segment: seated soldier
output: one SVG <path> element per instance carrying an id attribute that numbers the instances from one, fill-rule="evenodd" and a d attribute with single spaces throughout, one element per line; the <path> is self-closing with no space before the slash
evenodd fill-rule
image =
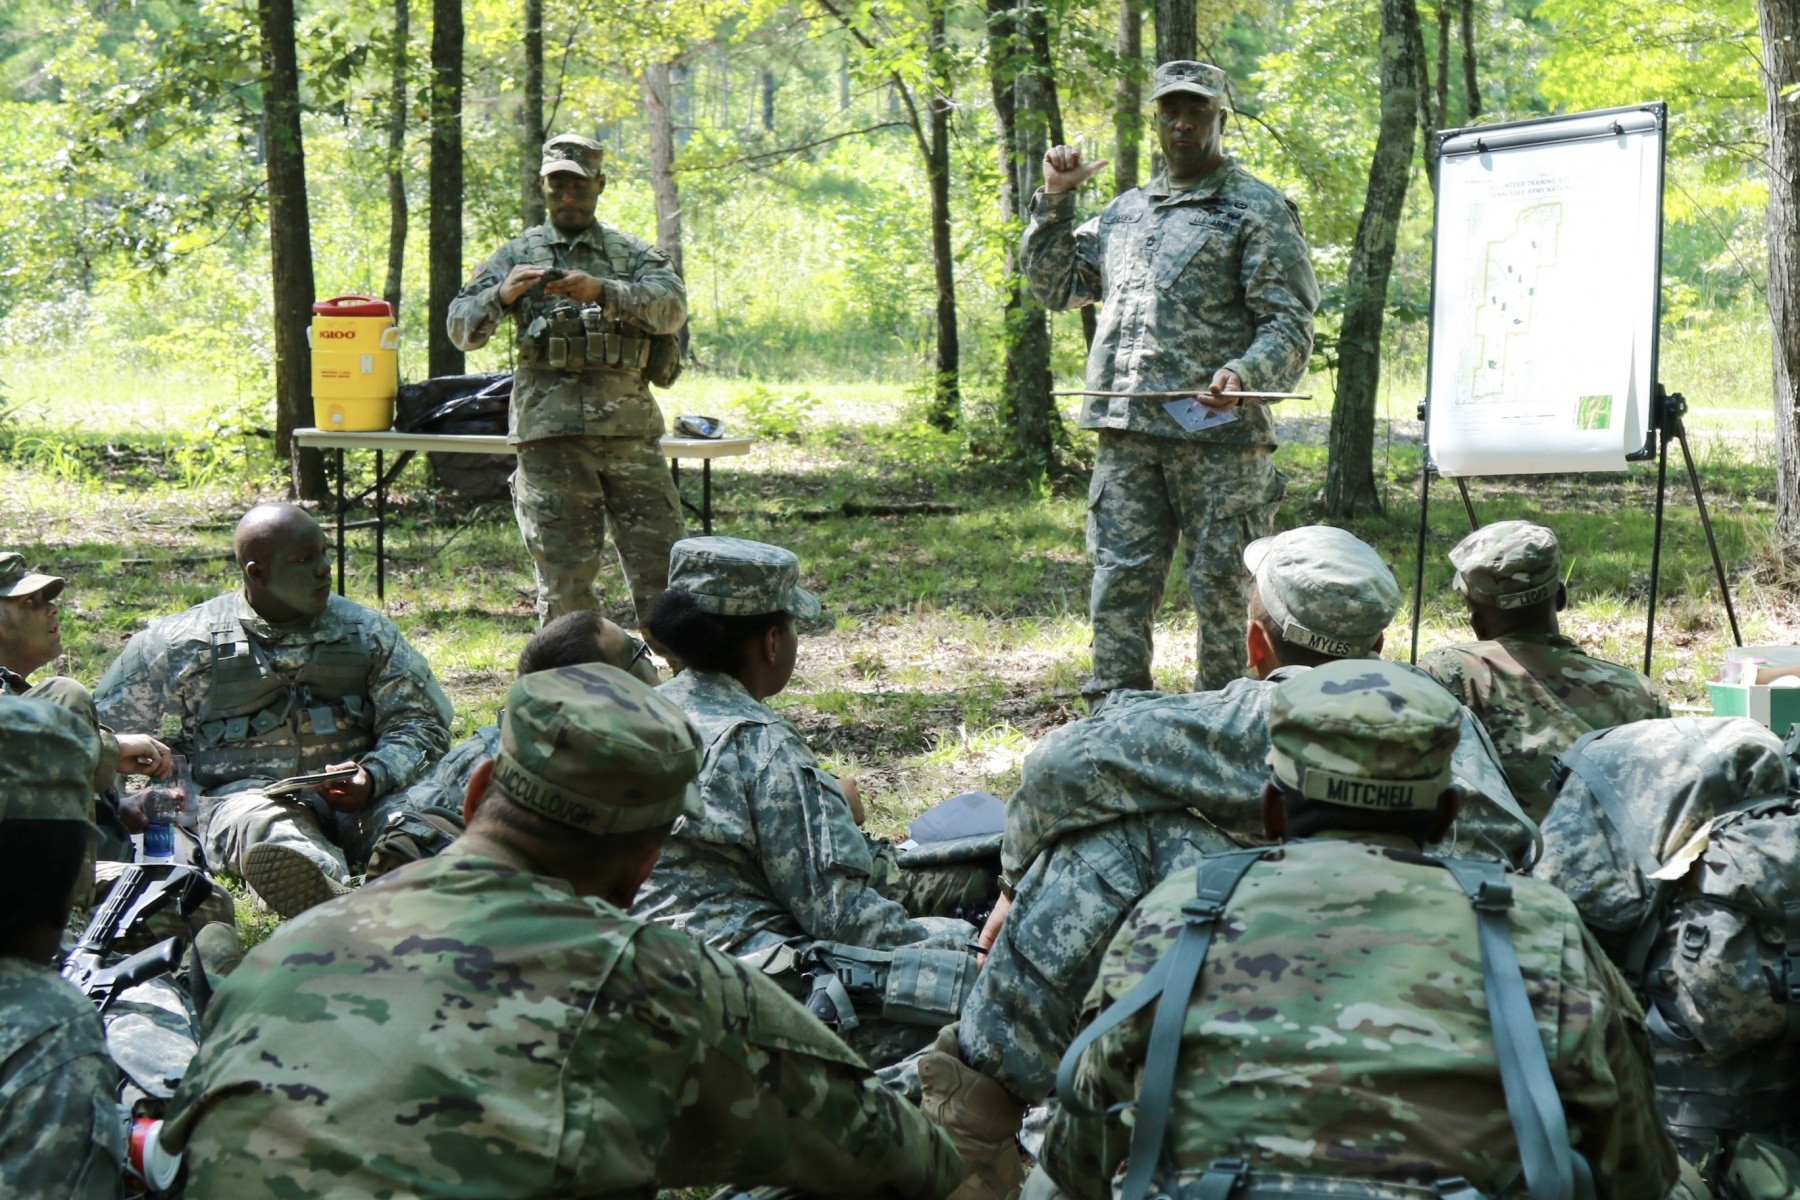
<path id="1" fill-rule="evenodd" d="M 1337 662 L 1283 681 L 1274 691 L 1268 718 L 1271 775 L 1261 797 L 1266 830 L 1282 847 L 1205 859 L 1167 878 L 1134 910 L 1110 945 L 1082 1015 L 1089 1028 L 1063 1064 L 1072 1081 L 1051 1121 L 1028 1196 L 1048 1195 L 1045 1177 L 1075 1200 L 1142 1200 L 1147 1193 L 1241 1199 L 1282 1194 L 1390 1200 L 1509 1195 L 1522 1168 L 1532 1196 L 1661 1200 L 1677 1177 L 1672 1148 L 1655 1123 L 1644 1015 L 1560 891 L 1489 864 L 1425 857 L 1422 846 L 1448 833 L 1458 799 L 1449 769 L 1460 720 L 1457 702 L 1434 683 L 1394 663 Z M 1154 1023 L 1128 1019 L 1135 1005 L 1097 1016 L 1168 958 L 1179 935 L 1186 972 L 1168 965 Z M 1582 1189 L 1571 1146 L 1591 1170 L 1592 1189 Z M 1135 1103 L 1137 1141 L 1119 1111 Z M 1122 1189 L 1114 1172 L 1130 1159 Z"/>
<path id="2" fill-rule="evenodd" d="M 1178 695 L 1120 693 L 1101 712 L 1049 733 L 1028 756 L 1019 788 L 1008 805 L 1004 866 L 1015 886 L 1013 905 L 960 1018 L 919 1063 L 926 1112 L 951 1134 L 972 1173 L 962 1197 L 1004 1197 L 1022 1173 L 1014 1142 L 1025 1108 L 1048 1096 L 1057 1060 L 1073 1036 L 1081 1000 L 1094 980 L 1106 943 L 1132 906 L 1163 879 L 1201 856 L 1264 840 L 1260 801 L 1269 750 L 1267 712 L 1276 682 L 1329 661 L 1376 657 L 1399 600 L 1399 585 L 1376 551 L 1342 529 L 1311 525 L 1254 542 L 1243 556 L 1253 578 L 1244 637 L 1251 675 L 1219 691 Z M 1468 810 L 1457 818 L 1445 851 L 1513 863 L 1530 859 L 1537 830 L 1518 811 L 1479 728 L 1465 711 L 1453 773 Z"/>
<path id="3" fill-rule="evenodd" d="M 180 738 L 201 796 L 201 839 L 212 866 L 239 874 L 273 911 L 288 917 L 347 889 L 351 863 L 366 862 L 386 825 L 387 803 L 447 750 L 452 709 L 426 662 L 386 617 L 331 593 L 325 536 L 312 516 L 290 504 L 263 504 L 249 510 L 235 529 L 235 549 L 244 587 L 152 624 L 133 637 L 99 683 L 99 715 L 116 727 L 153 729 Z M 325 770 L 351 770 L 352 776 L 313 792 L 274 798 L 262 790 L 280 778 Z"/>
<path id="4" fill-rule="evenodd" d="M 90 848 L 91 779 L 101 748 L 89 725 L 75 714 L 40 700 L 0 696 L 0 1015 L 0 1196 L 109 1200 L 122 1194 L 125 1128 L 117 1115 L 118 1072 L 107 1052 L 101 1020 L 92 1002 L 56 972 L 61 940 L 77 892 L 91 887 Z"/>
<path id="5" fill-rule="evenodd" d="M 818 616 L 820 603 L 798 585 L 798 560 L 783 548 L 734 538 L 706 537 L 679 541 L 671 552 L 670 587 L 653 603 L 647 629 L 686 669 L 658 690 L 686 713 L 707 744 L 700 782 L 705 811 L 679 826 L 634 910 L 728 953 L 757 961 L 799 990 L 800 971 L 783 971 L 779 959 L 824 944 L 874 952 L 921 944 L 961 952 L 977 931 L 954 912 L 975 916 L 998 896 L 994 873 L 956 866 L 922 872 L 898 868 L 891 848 L 861 833 L 840 783 L 821 768 L 796 729 L 762 703 L 788 685 L 800 646 L 795 620 Z M 927 1020 L 894 1022 L 876 1016 L 843 1025 L 848 1041 L 872 1063 L 883 1067 L 928 1044 L 936 1028 Z M 937 1025 L 954 1019 L 956 995 Z"/>
<path id="6" fill-rule="evenodd" d="M 876 1084 L 851 1052 L 765 976 L 695 941 L 625 913 L 677 818 L 701 812 L 694 781 L 703 748 L 679 709 L 616 668 L 591 664 L 525 675 L 510 687 L 499 755 L 477 768 L 464 803 L 468 832 L 440 856 L 404 867 L 279 929 L 214 996 L 203 1044 L 180 1087 L 161 1144 L 186 1153 L 188 1200 L 373 1200 L 377 1197 L 651 1197 L 658 1188 L 770 1184 L 817 1196 L 939 1200 L 956 1182 L 955 1153 L 907 1102 Z"/>
<path id="7" fill-rule="evenodd" d="M 386 825 L 367 863 L 367 876 L 372 879 L 408 862 L 437 854 L 462 832 L 461 807 L 468 783 L 479 763 L 496 755 L 500 737 L 498 722 L 481 727 L 442 758 L 434 768 L 390 802 Z M 529 639 L 518 660 L 516 677 L 539 671 L 599 662 L 622 669 L 652 687 L 660 680 L 646 644 L 591 610 L 579 610 L 550 621 Z"/>
<path id="8" fill-rule="evenodd" d="M 1585 655 L 1575 641 L 1559 633 L 1557 615 L 1567 604 L 1556 537 L 1550 529 L 1519 520 L 1494 523 L 1470 534 L 1450 552 L 1455 587 L 1467 600 L 1471 625 L 1479 641 L 1433 651 L 1418 664 L 1474 712 L 1493 741 L 1514 795 L 1534 821 L 1543 821 L 1553 799 L 1551 779 L 1555 756 L 1591 730 L 1647 719 L 1670 715 L 1656 684 L 1634 670 Z"/>
<path id="9" fill-rule="evenodd" d="M 161 741 L 144 733 L 117 734 L 99 722 L 91 693 L 76 680 L 63 676 L 50 677 L 33 686 L 27 682 L 30 675 L 62 654 L 59 602 L 66 580 L 29 571 L 21 554 L 0 552 L 0 693 L 43 699 L 73 711 L 90 725 L 101 741 L 101 755 L 93 780 L 96 828 L 100 831 L 95 854 L 102 860 L 128 861 L 133 857 L 129 835 L 141 833 L 148 821 L 133 793 L 120 799 L 110 794 L 118 775 L 168 776 L 172 769 L 172 753 Z"/>

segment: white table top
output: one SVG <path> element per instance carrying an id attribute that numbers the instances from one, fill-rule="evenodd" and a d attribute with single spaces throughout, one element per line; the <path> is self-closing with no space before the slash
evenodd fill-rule
<path id="1" fill-rule="evenodd" d="M 475 454 L 514 454 L 517 448 L 508 443 L 505 435 L 442 435 L 393 431 L 349 432 L 306 427 L 294 430 L 294 439 L 301 446 L 319 449 L 331 448 Z M 662 455 L 669 458 L 708 459 L 747 455 L 757 439 L 747 437 L 706 439 L 666 436 L 661 439 Z"/>

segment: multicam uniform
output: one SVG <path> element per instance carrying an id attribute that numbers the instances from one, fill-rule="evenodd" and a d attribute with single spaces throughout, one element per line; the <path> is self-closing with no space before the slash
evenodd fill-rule
<path id="1" fill-rule="evenodd" d="M 1176 192 L 1163 175 L 1112 200 L 1096 218 L 1076 226 L 1074 193 L 1035 194 L 1021 248 L 1022 266 L 1033 295 L 1052 310 L 1103 304 L 1087 364 L 1086 387 L 1100 391 L 1143 392 L 1205 388 L 1218 368 L 1235 370 L 1246 390 L 1286 390 L 1302 378 L 1309 356 L 1318 290 L 1295 211 L 1286 199 L 1229 159 L 1195 185 Z M 1153 623 L 1178 536 L 1186 543 L 1186 580 L 1199 618 L 1195 690 L 1220 688 L 1244 671 L 1242 619 L 1248 590 L 1241 556 L 1248 543 L 1269 533 L 1284 484 L 1269 459 L 1277 439 L 1267 406 L 1242 406 L 1232 423 L 1186 432 L 1155 399 L 1094 397 L 1084 403 L 1079 425 L 1100 432 L 1089 496 L 1087 547 L 1094 569 L 1090 606 L 1093 628 L 1093 675 L 1083 693 L 1095 697 L 1120 688 L 1149 689 Z"/>
<path id="2" fill-rule="evenodd" d="M 1586 655 L 1575 641 L 1557 632 L 1512 635 L 1433 651 L 1419 665 L 1473 711 L 1494 742 L 1515 796 L 1533 819 L 1542 822 L 1554 799 L 1552 776 L 1556 756 L 1591 730 L 1642 720 L 1669 717 L 1668 708 L 1655 684 L 1637 671 Z"/>
<path id="3" fill-rule="evenodd" d="M 118 727 L 151 730 L 183 740 L 196 783 L 202 790 L 201 832 L 211 863 L 240 872 L 243 853 L 265 841 L 289 845 L 335 880 L 367 856 L 396 808 L 397 794 L 446 751 L 452 709 L 427 664 L 388 618 L 335 595 L 319 617 L 277 626 L 258 616 L 241 593 L 233 591 L 176 615 L 157 619 L 131 640 L 100 682 L 97 700 L 101 717 Z M 331 813 L 314 797 L 267 797 L 260 788 L 280 778 L 352 758 L 371 776 L 371 801 L 363 811 L 349 816 Z"/>
<path id="4" fill-rule="evenodd" d="M 125 1150 L 123 1127 L 114 1097 L 120 1077 L 107 1052 L 101 1022 L 92 1002 L 50 968 L 12 958 L 0 959 L 0 1097 L 0 1195 L 15 1197 L 65 1197 L 69 1200 L 108 1200 L 121 1194 Z"/>
<path id="5" fill-rule="evenodd" d="M 513 486 L 517 521 L 536 570 L 540 621 L 597 605 L 591 587 L 600 569 L 603 534 L 608 518 L 640 623 L 651 601 L 666 585 L 669 549 L 684 533 L 678 496 L 659 447 L 665 419 L 643 380 L 653 334 L 674 334 L 686 319 L 684 284 L 664 252 L 600 222 L 576 234 L 565 233 L 548 223 L 531 228 L 492 255 L 450 304 L 448 322 L 451 339 L 464 351 L 485 345 L 509 310 L 515 322 L 519 359 L 513 382 L 509 436 L 519 455 Z M 523 264 L 582 271 L 603 281 L 605 299 L 584 324 L 573 305 L 561 304 L 535 286 L 508 309 L 499 302 L 500 287 L 513 267 Z"/>

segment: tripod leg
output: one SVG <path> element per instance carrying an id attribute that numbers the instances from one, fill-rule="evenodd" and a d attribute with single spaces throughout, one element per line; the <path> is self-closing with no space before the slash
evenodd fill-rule
<path id="1" fill-rule="evenodd" d="M 1411 649 L 1409 662 L 1416 665 L 1418 656 L 1424 575 L 1425 571 L 1424 560 L 1427 539 L 1429 492 L 1431 469 L 1422 458 L 1421 467 L 1420 517 L 1417 541 L 1415 584 L 1412 617 Z"/>
<path id="2" fill-rule="evenodd" d="M 1660 431 L 1659 461 L 1654 523 L 1653 546 L 1649 592 L 1649 601 L 1646 629 L 1643 672 L 1647 677 L 1650 673 L 1653 649 L 1664 520 L 1668 455 L 1669 431 L 1665 428 Z"/>
<path id="3" fill-rule="evenodd" d="M 1465 479 L 1457 476 L 1456 482 L 1470 525 L 1471 532 L 1478 530 L 1480 526 Z"/>
<path id="4" fill-rule="evenodd" d="M 1743 644 L 1721 556 L 1683 424 L 1677 424 L 1673 435 L 1679 439 L 1686 468 L 1701 521 L 1735 645 L 1741 647 Z"/>

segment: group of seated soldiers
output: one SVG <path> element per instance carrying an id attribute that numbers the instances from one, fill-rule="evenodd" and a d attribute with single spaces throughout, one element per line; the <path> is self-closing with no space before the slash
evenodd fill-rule
<path id="1" fill-rule="evenodd" d="M 53 898 L 0 916 L 0 1192 L 21 1195 L 115 1195 L 118 1146 L 45 1135 L 86 1111 L 101 1045 L 91 1009 L 45 967 L 81 894 L 93 827 L 100 859 L 126 858 L 144 816 L 112 789 L 114 773 L 158 775 L 181 749 L 199 790 L 198 845 L 288 922 L 241 960 L 215 938 L 207 965 L 222 976 L 162 1137 L 193 1197 L 614 1196 L 705 1184 L 911 1200 L 1236 1198 L 1250 1195 L 1655 1200 L 1679 1189 L 1765 1195 L 1743 1181 L 1784 1172 L 1786 1111 L 1764 1112 L 1755 1154 L 1730 1155 L 1743 1126 L 1678 1143 L 1663 1128 L 1645 1010 L 1558 886 L 1525 874 L 1541 856 L 1558 755 L 1594 730 L 1669 717 L 1653 683 L 1586 654 L 1557 628 L 1567 598 L 1554 534 L 1521 521 L 1478 529 L 1451 554 L 1479 641 L 1432 654 L 1417 669 L 1379 659 L 1401 594 L 1379 553 L 1342 529 L 1303 526 L 1250 545 L 1244 679 L 1208 693 L 1117 692 L 1029 754 L 999 842 L 899 848 L 864 833 L 856 784 L 823 771 L 796 728 L 765 705 L 794 675 L 801 623 L 821 613 L 788 550 L 721 536 L 679 541 L 644 633 L 681 670 L 663 683 L 644 643 L 588 612 L 552 620 L 527 644 L 498 721 L 451 749 L 451 708 L 427 664 L 387 618 L 330 593 L 324 535 L 302 509 L 264 504 L 235 531 L 243 587 L 136 633 L 90 697 L 73 681 L 26 682 L 57 653 L 57 580 L 0 556 L 0 677 L 19 698 L 0 701 L 0 876 L 28 877 Z M 273 780 L 329 767 L 347 776 L 307 794 L 268 795 Z"/>

